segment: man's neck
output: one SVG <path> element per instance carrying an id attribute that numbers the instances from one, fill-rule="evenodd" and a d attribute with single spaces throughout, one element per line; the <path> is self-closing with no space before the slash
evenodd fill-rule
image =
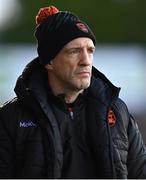
<path id="1" fill-rule="evenodd" d="M 76 100 L 79 95 L 79 94 L 83 93 L 83 90 L 81 90 L 77 92 L 71 92 L 65 93 L 65 102 L 68 103 L 72 103 Z"/>

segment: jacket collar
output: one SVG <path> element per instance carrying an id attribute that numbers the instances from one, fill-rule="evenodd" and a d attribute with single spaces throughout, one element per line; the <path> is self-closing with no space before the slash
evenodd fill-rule
<path id="1" fill-rule="evenodd" d="M 47 103 L 47 94 L 46 90 L 47 76 L 44 68 L 40 65 L 39 58 L 37 57 L 27 65 L 22 73 L 19 77 L 18 79 L 14 90 L 18 98 L 22 99 L 27 98 L 28 94 L 30 95 L 30 92 L 37 98 L 39 102 Z M 100 101 L 106 105 L 108 105 L 110 101 L 112 101 L 118 97 L 120 89 L 115 86 L 108 80 L 104 74 L 99 71 L 94 67 L 92 69 L 92 77 L 91 84 L 87 90 L 85 90 L 86 94 L 91 98 L 100 100 Z"/>

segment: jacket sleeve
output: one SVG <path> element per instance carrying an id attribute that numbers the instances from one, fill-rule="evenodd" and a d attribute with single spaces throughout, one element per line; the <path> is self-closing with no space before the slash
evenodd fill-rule
<path id="1" fill-rule="evenodd" d="M 127 161 L 128 173 L 128 178 L 138 179 L 142 179 L 146 178 L 146 148 L 143 142 L 142 136 L 140 132 L 137 124 L 135 120 L 131 115 L 128 127 L 128 134 L 129 142 L 128 157 Z"/>
<path id="2" fill-rule="evenodd" d="M 13 178 L 13 176 L 14 160 L 15 155 L 14 154 L 14 150 L 13 146 L 14 146 L 13 140 L 11 134 L 9 130 L 10 125 L 9 120 L 11 115 L 11 120 L 13 115 L 6 111 L 1 108 L 0 111 L 0 179 L 3 178 Z"/>

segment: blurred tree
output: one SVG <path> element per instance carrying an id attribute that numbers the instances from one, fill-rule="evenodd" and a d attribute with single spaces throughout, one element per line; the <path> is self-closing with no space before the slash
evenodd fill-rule
<path id="1" fill-rule="evenodd" d="M 8 29 L 1 33 L 0 39 L 1 43 L 31 43 L 35 42 L 35 38 L 34 38 L 33 34 L 35 30 L 35 17 L 39 9 L 40 8 L 45 6 L 54 5 L 59 9 L 64 11 L 65 10 L 73 12 L 86 22 L 91 26 L 95 33 L 98 42 L 101 43 L 146 43 L 146 9 L 145 11 L 146 4 L 146 0 L 92 0 L 88 1 L 80 0 L 39 0 L 35 1 L 25 0 L 20 0 L 23 8 L 22 14 L 23 13 L 21 20 L 16 26 Z"/>

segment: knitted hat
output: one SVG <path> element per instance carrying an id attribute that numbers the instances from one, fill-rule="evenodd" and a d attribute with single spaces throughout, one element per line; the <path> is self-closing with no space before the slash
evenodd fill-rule
<path id="1" fill-rule="evenodd" d="M 36 23 L 37 25 L 35 33 L 38 43 L 38 48 L 37 48 L 40 61 L 42 65 L 45 65 L 49 63 L 58 53 L 66 44 L 76 38 L 81 37 L 87 37 L 91 39 L 93 41 L 94 45 L 96 44 L 96 40 L 94 35 L 93 33 L 86 23 L 82 22 L 77 16 L 69 12 L 59 11 L 56 7 L 52 6 L 48 6 L 50 7 L 45 7 L 40 9 L 36 17 Z"/>

